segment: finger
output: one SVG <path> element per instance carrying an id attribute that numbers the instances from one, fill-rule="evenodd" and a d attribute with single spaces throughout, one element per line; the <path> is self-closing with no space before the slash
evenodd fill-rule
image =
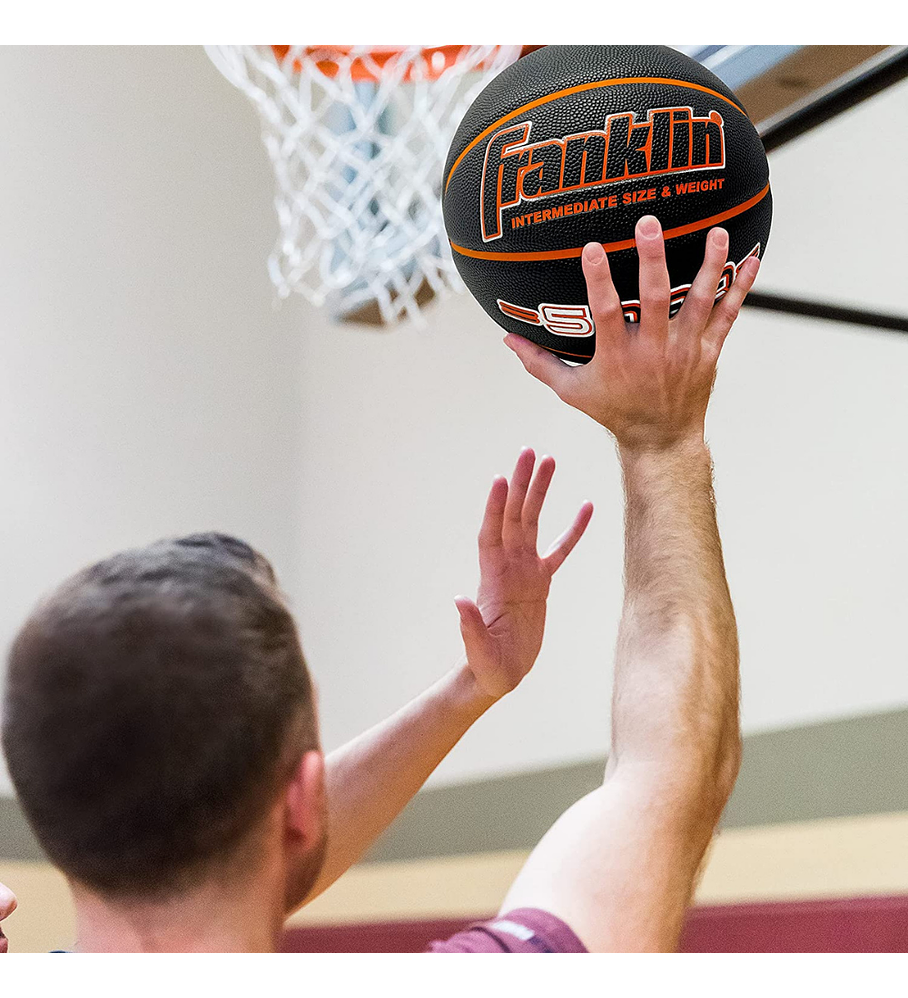
<path id="1" fill-rule="evenodd" d="M 543 559 L 551 574 L 555 573 L 573 549 L 587 528 L 593 513 L 593 503 L 585 502 L 581 507 L 573 523 L 553 544 Z"/>
<path id="2" fill-rule="evenodd" d="M 523 509 L 523 519 L 524 543 L 535 551 L 537 541 L 539 516 L 550 484 L 555 470 L 555 460 L 550 456 L 544 456 L 539 464 L 535 475 L 530 483 Z"/>
<path id="3" fill-rule="evenodd" d="M 626 336 L 626 330 L 623 309 L 612 279 L 607 256 L 601 244 L 593 242 L 584 247 L 581 259 L 583 272 L 586 283 L 588 301 L 595 325 L 597 352 L 600 356 L 609 351 L 599 351 L 600 346 L 608 347 L 623 342 Z"/>
<path id="4" fill-rule="evenodd" d="M 560 397 L 567 386 L 573 369 L 554 356 L 553 354 L 524 337 L 509 333 L 504 338 L 504 343 L 518 356 L 527 372 L 548 386 Z"/>
<path id="5" fill-rule="evenodd" d="M 488 496 L 479 536 L 480 547 L 493 547 L 500 546 L 502 542 L 502 528 L 505 506 L 508 493 L 508 486 L 507 479 L 503 476 L 495 476 Z"/>
<path id="6" fill-rule="evenodd" d="M 488 632 L 480 610 L 472 600 L 465 596 L 457 596 L 454 601 L 460 617 L 460 623 L 461 633 L 468 656 L 481 652 L 488 640 Z"/>
<path id="7" fill-rule="evenodd" d="M 714 305 L 720 279 L 727 260 L 729 238 L 726 229 L 714 228 L 707 235 L 704 261 L 682 306 L 679 316 L 691 330 L 701 334 L 708 321 Z"/>
<path id="8" fill-rule="evenodd" d="M 16 897 L 11 890 L 4 885 L 0 883 L 0 920 L 4 919 L 15 911 L 18 903 Z"/>
<path id="9" fill-rule="evenodd" d="M 502 540 L 505 547 L 512 549 L 523 543 L 522 515 L 524 503 L 535 463 L 535 452 L 530 448 L 524 448 L 519 456 L 509 484 L 502 530 Z"/>
<path id="10" fill-rule="evenodd" d="M 639 260 L 639 279 L 641 310 L 640 335 L 652 336 L 664 341 L 667 337 L 670 296 L 670 281 L 666 264 L 664 240 L 661 225 L 655 216 L 644 216 L 638 221 L 635 232 L 635 239 Z"/>
<path id="11" fill-rule="evenodd" d="M 718 352 L 737 317 L 740 309 L 757 276 L 760 265 L 759 257 L 753 256 L 746 259 L 738 269 L 736 277 L 730 289 L 715 307 L 705 335 L 706 341 Z"/>

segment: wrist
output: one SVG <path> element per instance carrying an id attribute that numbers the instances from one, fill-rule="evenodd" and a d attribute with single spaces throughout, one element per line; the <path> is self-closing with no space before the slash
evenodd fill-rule
<path id="1" fill-rule="evenodd" d="M 471 724 L 490 708 L 499 699 L 484 692 L 481 688 L 467 661 L 466 655 L 462 655 L 451 670 L 441 680 L 447 709 Z"/>
<path id="2" fill-rule="evenodd" d="M 627 438 L 616 438 L 619 455 L 623 466 L 653 459 L 670 459 L 695 460 L 704 456 L 708 457 L 709 453 L 702 428 L 698 428 L 675 436 L 648 437 L 643 435 Z"/>

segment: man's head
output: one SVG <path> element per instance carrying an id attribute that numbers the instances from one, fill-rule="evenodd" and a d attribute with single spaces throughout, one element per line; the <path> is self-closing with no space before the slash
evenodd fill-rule
<path id="1" fill-rule="evenodd" d="M 163 901 L 214 878 L 228 880 L 260 850 L 262 836 L 272 836 L 272 847 L 282 851 L 281 866 L 313 883 L 324 853 L 323 789 L 313 691 L 292 617 L 284 605 L 268 562 L 240 540 L 217 534 L 200 534 L 121 553 L 83 570 L 42 601 L 20 631 L 11 651 L 4 709 L 3 742 L 9 769 L 24 811 L 51 860 L 76 883 L 111 901 Z M 299 894 L 300 882 L 287 888 Z"/>

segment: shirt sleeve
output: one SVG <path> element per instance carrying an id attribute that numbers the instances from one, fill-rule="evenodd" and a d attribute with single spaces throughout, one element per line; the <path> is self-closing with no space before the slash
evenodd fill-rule
<path id="1" fill-rule="evenodd" d="M 429 952 L 450 953 L 580 953 L 588 951 L 570 927 L 560 919 L 549 913 L 538 909 L 521 908 L 487 921 L 475 923 L 446 940 L 432 942 L 429 947 Z"/>

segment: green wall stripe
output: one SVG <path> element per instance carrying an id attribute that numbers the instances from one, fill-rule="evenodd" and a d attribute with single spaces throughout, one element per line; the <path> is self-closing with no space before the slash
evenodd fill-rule
<path id="1" fill-rule="evenodd" d="M 802 727 L 752 735 L 745 739 L 742 768 L 735 790 L 724 815 L 723 827 L 744 827 L 829 818 L 908 811 L 908 709 L 819 723 Z"/>
<path id="2" fill-rule="evenodd" d="M 727 829 L 868 814 L 908 811 L 908 709 L 755 734 L 745 737 L 741 773 L 721 824 Z M 601 783 L 605 758 L 569 766 L 422 791 L 366 857 L 367 861 L 386 861 L 497 850 L 530 849 L 568 806 Z"/>
<path id="3" fill-rule="evenodd" d="M 0 796 L 0 859 L 31 860 L 45 860 L 45 854 L 35 839 L 16 800 L 12 798 Z"/>
<path id="4" fill-rule="evenodd" d="M 908 708 L 752 735 L 745 737 L 743 763 L 736 789 L 723 818 L 723 828 L 746 827 L 868 814 L 908 811 Z M 605 760 L 601 757 L 587 762 L 427 789 L 418 795 L 366 857 L 367 863 L 531 848 L 567 807 L 600 784 Z M 14 799 L 0 797 L 0 858 L 34 860 L 45 858 Z"/>
<path id="5" fill-rule="evenodd" d="M 366 856 L 365 862 L 373 862 L 529 848 L 537 842 L 561 813 L 577 800 L 600 785 L 604 768 L 604 759 L 573 765 L 426 789 L 416 796 L 392 826 Z"/>

